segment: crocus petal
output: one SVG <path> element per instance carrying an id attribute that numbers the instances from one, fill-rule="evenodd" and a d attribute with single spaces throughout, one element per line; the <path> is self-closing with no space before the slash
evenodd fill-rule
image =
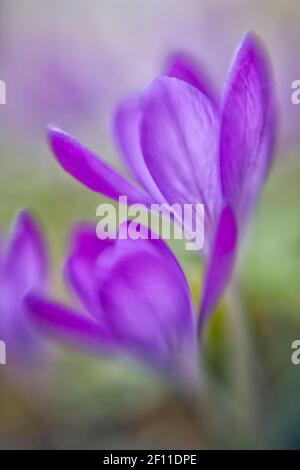
<path id="1" fill-rule="evenodd" d="M 21 211 L 16 220 L 4 257 L 4 275 L 14 283 L 15 287 L 18 291 L 23 293 L 32 286 L 43 286 L 46 280 L 48 273 L 48 260 L 47 253 L 43 237 L 38 226 L 31 216 L 27 211 Z"/>
<path id="2" fill-rule="evenodd" d="M 3 256 L 0 265 L 0 338 L 6 342 L 7 350 L 7 355 L 10 363 L 20 364 L 24 362 L 36 362 L 36 359 L 42 357 L 44 348 L 38 337 L 34 333 L 27 319 L 24 314 L 23 304 L 22 304 L 24 296 L 29 289 L 36 288 L 43 290 L 47 287 L 48 275 L 48 259 L 46 249 L 42 235 L 39 228 L 36 223 L 28 212 L 22 211 L 18 216 L 15 223 L 7 245 L 3 247 Z"/>
<path id="3" fill-rule="evenodd" d="M 96 306 L 94 279 L 94 272 L 97 259 L 101 252 L 113 243 L 115 242 L 110 239 L 99 240 L 96 235 L 96 227 L 90 224 L 82 223 L 76 226 L 71 233 L 70 250 L 70 255 L 67 259 L 64 270 L 67 278 L 76 294 L 77 294 L 80 300 L 90 313 L 94 313 Z"/>
<path id="4" fill-rule="evenodd" d="M 55 336 L 60 339 L 66 340 L 71 343 L 90 349 L 96 352 L 107 352 L 111 350 L 112 339 L 109 333 L 92 319 L 78 314 L 64 305 L 46 299 L 34 293 L 28 293 L 24 300 L 24 304 L 27 310 L 29 318 L 37 327 Z"/>
<path id="5" fill-rule="evenodd" d="M 195 322 L 190 292 L 185 277 L 179 264 L 162 240 L 146 240 L 118 239 L 113 247 L 105 251 L 98 259 L 98 292 L 101 309 L 99 323 L 105 323 L 119 343 L 138 357 L 163 369 L 174 370 L 174 365 L 188 354 L 193 364 L 195 349 Z"/>
<path id="6" fill-rule="evenodd" d="M 222 210 L 216 232 L 212 249 L 207 264 L 200 311 L 199 324 L 199 328 L 201 329 L 218 302 L 229 280 L 233 268 L 237 245 L 237 226 L 233 212 L 228 206 Z"/>
<path id="7" fill-rule="evenodd" d="M 169 56 L 167 60 L 165 68 L 167 76 L 174 77 L 184 81 L 195 87 L 217 105 L 218 100 L 217 98 L 217 94 L 212 85 L 210 80 L 206 75 L 202 68 L 196 62 L 192 57 L 185 53 L 181 52 L 177 52 Z"/>
<path id="8" fill-rule="evenodd" d="M 219 122 L 217 109 L 211 101 L 194 87 L 180 80 L 170 77 L 164 77 L 155 80 L 148 86 L 142 95 L 140 104 L 142 109 L 141 126 L 141 145 L 146 164 L 157 185 L 169 204 L 194 204 L 201 203 L 205 204 L 207 226 L 211 225 L 214 214 L 218 212 L 220 197 L 218 157 Z"/>
<path id="9" fill-rule="evenodd" d="M 221 165 L 221 180 L 225 201 L 232 206 L 241 224 L 246 220 L 250 210 L 257 197 L 270 165 L 274 143 L 275 129 L 275 106 L 274 102 L 272 77 L 266 53 L 261 43 L 252 33 L 248 33 L 236 55 L 223 96 L 221 131 L 220 159 Z"/>
<path id="10" fill-rule="evenodd" d="M 118 200 L 119 196 L 127 196 L 128 200 L 128 204 L 139 203 L 147 205 L 151 204 L 152 199 L 118 173 L 103 161 L 98 158 L 94 153 L 83 146 L 72 137 L 66 133 L 54 127 L 49 127 L 49 141 L 54 154 L 64 170 L 70 174 L 76 179 L 93 191 L 100 193 L 114 200 Z"/>
<path id="11" fill-rule="evenodd" d="M 116 142 L 118 146 L 125 165 L 129 170 L 130 172 L 146 191 L 152 196 L 155 201 L 159 202 L 164 201 L 163 197 L 152 178 L 146 165 L 141 151 L 139 131 L 140 117 L 140 112 L 137 99 L 131 98 L 120 103 L 116 111 L 114 121 L 114 134 Z"/>

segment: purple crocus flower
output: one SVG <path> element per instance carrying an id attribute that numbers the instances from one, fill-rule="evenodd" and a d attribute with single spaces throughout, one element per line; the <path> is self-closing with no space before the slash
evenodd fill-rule
<path id="1" fill-rule="evenodd" d="M 133 184 L 80 144 L 74 138 L 55 128 L 49 128 L 49 138 L 53 152 L 64 169 L 87 187 L 117 201 L 120 195 L 127 195 L 129 203 L 141 203 L 148 205 L 152 203 L 189 204 L 203 203 L 205 208 L 206 240 L 204 250 L 206 261 L 206 271 L 200 311 L 200 326 L 212 312 L 230 277 L 237 248 L 238 232 L 242 233 L 269 169 L 273 152 L 275 129 L 275 112 L 272 77 L 266 53 L 262 45 L 253 33 L 248 33 L 243 40 L 235 56 L 220 102 L 190 60 L 185 60 L 183 55 L 174 58 L 167 77 L 162 77 L 155 80 L 145 89 L 139 100 L 132 99 L 121 104 L 116 114 L 115 125 L 115 135 L 125 163 L 139 185 Z"/>
<path id="2" fill-rule="evenodd" d="M 187 280 L 178 262 L 164 241 L 160 239 L 151 240 L 147 227 L 139 226 L 148 238 L 136 240 L 118 238 L 114 240 L 101 240 L 96 237 L 95 227 L 81 223 L 72 233 L 71 252 L 67 260 L 64 271 L 69 285 L 80 301 L 81 309 L 85 314 L 79 315 L 71 308 L 46 299 L 42 295 L 33 293 L 29 294 L 26 301 L 32 319 L 40 326 L 63 338 L 99 353 L 133 357 L 163 373 L 175 381 L 194 381 L 197 368 L 196 317 Z M 124 223 L 119 230 L 126 228 Z"/>
<path id="3" fill-rule="evenodd" d="M 40 338 L 34 333 L 25 313 L 23 305 L 23 299 L 28 290 L 32 288 L 44 291 L 48 281 L 48 265 L 47 254 L 44 240 L 39 228 L 30 214 L 25 211 L 21 211 L 17 218 L 11 234 L 6 245 L 1 247 L 0 260 L 0 338 L 6 345 L 7 363 L 16 365 L 36 361 L 40 354 L 41 348 Z"/>

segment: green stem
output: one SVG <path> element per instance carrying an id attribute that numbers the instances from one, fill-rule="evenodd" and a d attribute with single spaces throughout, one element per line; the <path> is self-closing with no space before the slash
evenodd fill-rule
<path id="1" fill-rule="evenodd" d="M 249 319 L 245 312 L 243 303 L 240 294 L 240 290 L 237 280 L 234 278 L 229 287 L 228 292 L 229 320 L 229 328 L 231 352 L 231 364 L 230 375 L 232 380 L 234 397 L 234 404 L 238 426 L 241 425 L 246 428 L 246 433 L 255 439 L 255 436 L 257 427 L 259 410 L 257 408 L 258 400 L 257 393 L 258 371 L 258 364 L 255 350 L 250 331 Z"/>

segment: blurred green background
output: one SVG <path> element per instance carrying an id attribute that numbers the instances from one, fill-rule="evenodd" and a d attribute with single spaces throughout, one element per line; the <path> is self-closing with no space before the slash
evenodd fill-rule
<path id="1" fill-rule="evenodd" d="M 14 369 L 8 365 L 0 368 L 0 448 L 296 448 L 300 447 L 300 367 L 291 364 L 291 343 L 300 337 L 300 158 L 300 108 L 291 104 L 291 82 L 300 78 L 298 54 L 300 7 L 297 1 L 248 1 L 144 0 L 82 1 L 22 2 L 1 0 L 0 5 L 1 24 L 0 77 L 7 82 L 7 104 L 0 107 L 0 227 L 7 232 L 18 209 L 26 207 L 36 214 L 44 229 L 53 258 L 52 275 L 54 294 L 71 303 L 62 281 L 61 268 L 70 228 L 78 219 L 96 221 L 96 207 L 104 199 L 77 184 L 59 168 L 47 147 L 45 127 L 48 122 L 54 122 L 64 127 L 122 171 L 110 134 L 111 123 L 115 103 L 126 93 L 140 90 L 159 73 L 168 54 L 179 49 L 189 51 L 207 66 L 216 85 L 221 86 L 232 54 L 245 30 L 251 29 L 260 34 L 269 49 L 274 66 L 281 111 L 281 124 L 276 158 L 241 256 L 238 270 L 243 318 L 236 321 L 230 299 L 225 298 L 215 314 L 202 340 L 204 393 L 197 413 L 156 376 L 133 363 L 91 357 L 60 344 L 53 344 L 46 338 L 53 358 L 42 367 Z M 184 250 L 182 243 L 172 242 L 172 246 L 183 265 L 197 302 L 201 286 L 202 266 L 196 256 Z M 80 79 L 74 86 L 70 72 L 62 69 L 76 53 L 77 43 L 82 47 L 82 63 L 71 64 Z M 82 94 L 81 101 L 64 100 L 65 90 L 71 88 Z M 46 66 L 48 58 L 60 54 L 61 60 Z M 80 75 L 79 71 L 91 63 L 91 72 Z"/>

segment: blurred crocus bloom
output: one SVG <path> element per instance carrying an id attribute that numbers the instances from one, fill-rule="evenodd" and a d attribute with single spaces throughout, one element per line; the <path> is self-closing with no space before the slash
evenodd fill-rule
<path id="1" fill-rule="evenodd" d="M 1 246 L 0 261 L 0 339 L 6 343 L 6 349 L 7 363 L 17 365 L 33 363 L 39 359 L 42 346 L 39 336 L 35 334 L 24 310 L 23 299 L 28 290 L 34 288 L 42 291 L 46 289 L 48 278 L 48 264 L 45 243 L 39 228 L 29 213 L 23 211 L 18 216 L 6 246 Z"/>
<path id="2" fill-rule="evenodd" d="M 272 156 L 275 122 L 272 78 L 266 54 L 260 42 L 252 33 L 248 33 L 243 40 L 233 61 L 220 103 L 205 79 L 189 59 L 185 60 L 183 55 L 174 56 L 168 75 L 154 80 L 144 91 L 139 100 L 130 100 L 122 103 L 116 114 L 115 125 L 115 134 L 124 161 L 140 187 L 127 180 L 67 134 L 54 128 L 50 128 L 50 141 L 53 151 L 63 168 L 74 177 L 92 190 L 117 200 L 120 195 L 127 195 L 129 203 L 141 203 L 166 202 L 170 205 L 203 203 L 205 207 L 205 221 L 206 235 L 204 253 L 207 262 L 200 316 L 201 325 L 215 307 L 230 277 L 237 246 L 237 231 L 242 232 L 267 174 Z"/>
<path id="3" fill-rule="evenodd" d="M 166 244 L 161 239 L 129 240 L 131 239 L 101 240 L 97 238 L 94 227 L 83 224 L 76 227 L 72 235 L 71 253 L 66 263 L 65 272 L 68 282 L 78 298 L 85 315 L 78 315 L 70 308 L 48 300 L 36 293 L 29 294 L 26 301 L 33 320 L 40 326 L 62 338 L 99 353 L 123 357 L 127 356 L 136 359 L 157 370 L 175 381 L 186 381 L 190 382 L 195 380 L 197 351 L 196 342 L 195 314 L 188 285 L 182 269 Z M 123 224 L 120 228 L 121 232 L 127 225 Z M 149 231 L 146 227 L 141 226 L 142 230 Z"/>
<path id="4" fill-rule="evenodd" d="M 61 123 L 82 128 L 87 119 L 91 121 L 98 116 L 107 87 L 103 80 L 103 70 L 105 66 L 100 55 L 88 50 L 76 37 L 71 41 L 66 38 L 62 39 L 52 34 L 51 39 L 45 34 L 41 34 L 37 39 L 37 30 L 30 31 L 25 30 L 5 38 L 0 56 L 1 76 L 9 86 L 11 99 L 7 101 L 3 116 L 3 123 L 20 131 L 25 127 L 27 137 L 29 132 L 34 134 L 44 128 L 51 118 Z"/>

